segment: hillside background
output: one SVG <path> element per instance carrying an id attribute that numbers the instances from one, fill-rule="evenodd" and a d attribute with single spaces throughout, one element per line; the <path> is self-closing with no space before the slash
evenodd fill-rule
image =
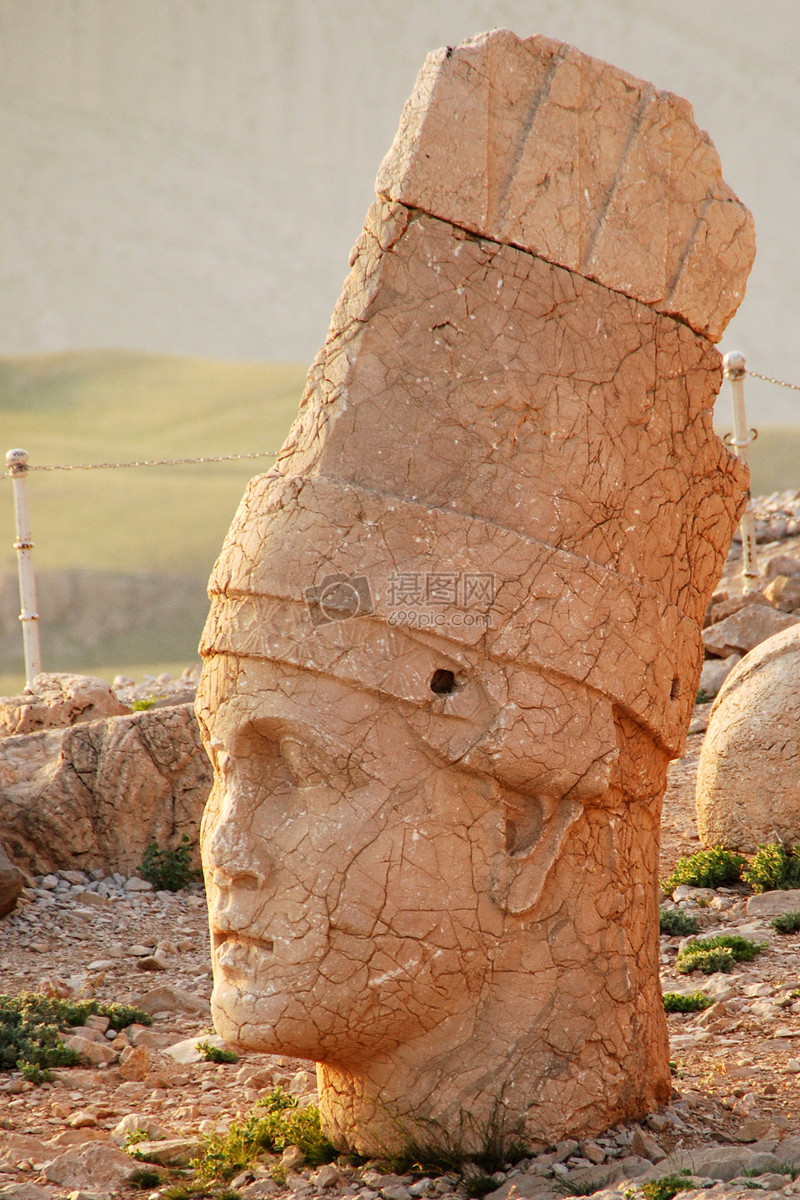
<path id="1" fill-rule="evenodd" d="M 34 462 L 86 462 L 277 449 L 300 397 L 306 365 L 321 344 L 372 189 L 377 167 L 392 138 L 405 99 L 427 50 L 498 25 L 562 38 L 687 97 L 719 149 L 726 178 L 755 214 L 759 251 L 745 302 L 720 348 L 743 350 L 751 368 L 800 382 L 799 240 L 795 230 L 800 174 L 800 7 L 782 0 L 471 0 L 159 0 L 0 0 L 0 423 L 6 448 L 24 445 Z M 46 668 L 106 671 L 175 668 L 192 661 L 205 607 L 204 584 L 246 479 L 265 463 L 30 476 Z M 756 492 L 800 483 L 798 394 L 751 379 L 747 385 L 748 415 L 762 433 L 754 450 Z M 0 692 L 21 680 L 10 483 L 0 480 Z M 729 429 L 728 399 L 722 394 L 717 424 Z"/>

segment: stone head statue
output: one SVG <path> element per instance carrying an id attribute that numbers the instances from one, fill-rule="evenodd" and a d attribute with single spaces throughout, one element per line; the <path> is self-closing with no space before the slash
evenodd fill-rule
<path id="1" fill-rule="evenodd" d="M 202 832 L 213 946 L 215 1024 L 226 1037 L 247 1047 L 315 1059 L 327 1129 L 338 1144 L 373 1153 L 433 1127 L 477 1143 L 488 1121 L 548 1141 L 645 1113 L 670 1095 L 667 1043 L 658 979 L 657 878 L 659 812 L 667 762 L 680 753 L 703 659 L 700 626 L 742 503 L 746 478 L 711 429 L 711 410 L 721 375 L 715 340 L 741 298 L 752 255 L 751 218 L 721 179 L 717 155 L 684 102 L 557 42 L 498 31 L 428 57 L 378 178 L 378 192 L 294 426 L 273 470 L 250 483 L 213 574 L 198 711 L 216 774 Z"/>

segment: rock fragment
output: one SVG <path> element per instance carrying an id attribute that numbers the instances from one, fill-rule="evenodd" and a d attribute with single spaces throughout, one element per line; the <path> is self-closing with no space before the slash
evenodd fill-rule
<path id="1" fill-rule="evenodd" d="M 766 604 L 748 604 L 731 616 L 714 624 L 703 631 L 703 641 L 708 652 L 723 658 L 736 654 L 746 654 L 772 636 L 798 624 L 800 618 L 779 612 Z"/>
<path id="2" fill-rule="evenodd" d="M 54 1158 L 45 1166 L 45 1174 L 48 1180 L 66 1189 L 84 1189 L 92 1191 L 114 1190 L 124 1185 L 139 1168 L 138 1164 L 116 1147 L 107 1143 L 95 1142 L 68 1150 Z"/>
<path id="3" fill-rule="evenodd" d="M 202 811 L 210 788 L 210 768 L 190 706 L 181 706 L 78 724 L 70 727 L 0 739 L 0 786 L 4 795 L 0 818 L 0 838 L 17 864 L 35 874 L 57 869 L 92 868 L 131 874 L 139 868 L 147 845 L 154 840 L 163 848 L 177 848 L 184 833 L 196 844 Z M 141 879 L 133 886 L 152 887 Z"/>
<path id="4" fill-rule="evenodd" d="M 0 737 L 32 733 L 46 729 L 71 727 L 76 724 L 129 713 L 130 709 L 119 701 L 110 687 L 102 680 L 94 677 L 61 673 L 41 673 L 33 679 L 30 689 L 17 696 L 0 698 Z"/>

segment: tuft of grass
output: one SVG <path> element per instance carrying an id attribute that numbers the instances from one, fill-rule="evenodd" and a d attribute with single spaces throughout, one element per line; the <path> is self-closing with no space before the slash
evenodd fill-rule
<path id="1" fill-rule="evenodd" d="M 155 698 L 141 698 L 134 700 L 131 706 L 133 711 L 146 711 L 152 708 L 155 703 Z"/>
<path id="2" fill-rule="evenodd" d="M 672 873 L 661 885 L 664 891 L 670 893 L 680 885 L 713 888 L 732 885 L 740 881 L 742 869 L 748 861 L 742 856 L 727 850 L 718 845 L 690 856 L 680 857 Z"/>
<path id="3" fill-rule="evenodd" d="M 337 1155 L 336 1149 L 322 1131 L 318 1107 L 311 1105 L 300 1107 L 296 1099 L 278 1087 L 257 1103 L 256 1108 L 243 1121 L 234 1121 L 226 1134 L 211 1134 L 205 1138 L 201 1154 L 192 1164 L 201 1183 L 229 1179 L 266 1154 L 280 1153 L 290 1145 L 296 1145 L 302 1150 L 306 1164 L 314 1167 L 332 1161 Z"/>
<path id="4" fill-rule="evenodd" d="M 154 840 L 146 847 L 139 870 L 142 877 L 159 890 L 178 891 L 199 877 L 199 873 L 191 866 L 192 847 L 189 837 L 183 833 L 180 845 L 174 849 L 160 847 Z"/>
<path id="5" fill-rule="evenodd" d="M 236 1064 L 239 1060 L 238 1055 L 234 1052 L 221 1047 L 216 1046 L 206 1041 L 196 1043 L 197 1048 L 202 1055 L 204 1061 L 220 1064 Z"/>
<path id="6" fill-rule="evenodd" d="M 698 970 L 706 974 L 712 974 L 718 971 L 729 972 L 737 962 L 750 962 L 765 948 L 763 944 L 758 944 L 737 934 L 720 934 L 703 939 L 695 939 L 687 944 L 680 952 L 676 960 L 676 968 L 682 975 Z"/>
<path id="7" fill-rule="evenodd" d="M 678 909 L 661 908 L 659 918 L 660 934 L 672 936 L 687 936 L 699 932 L 701 927 L 698 919 L 690 914 Z"/>
<path id="8" fill-rule="evenodd" d="M 664 993 L 662 997 L 664 1008 L 667 1013 L 681 1013 L 702 1011 L 713 1005 L 713 1000 L 700 990 L 687 995 L 683 995 L 672 992 Z"/>
<path id="9" fill-rule="evenodd" d="M 800 911 L 793 910 L 782 914 L 779 914 L 772 918 L 770 923 L 777 933 L 784 935 L 796 933 L 800 930 Z"/>
<path id="10" fill-rule="evenodd" d="M 755 893 L 761 893 L 772 890 L 788 890 L 800 887 L 800 847 L 795 846 L 789 854 L 781 843 L 760 844 L 756 853 L 742 873 L 742 879 L 749 884 Z"/>
<path id="11" fill-rule="evenodd" d="M 127 1182 L 132 1186 L 142 1190 L 156 1188 L 161 1181 L 161 1177 L 160 1173 L 153 1169 L 147 1168 L 143 1168 L 135 1171 L 129 1178 Z"/>
<path id="12" fill-rule="evenodd" d="M 688 1177 L 689 1171 L 682 1172 L 668 1175 L 641 1185 L 641 1191 L 647 1200 L 670 1200 L 681 1191 L 691 1190 L 693 1185 Z"/>
<path id="13" fill-rule="evenodd" d="M 602 1188 L 596 1182 L 571 1180 L 567 1178 L 553 1180 L 553 1187 L 556 1192 L 563 1196 L 591 1196 Z"/>
<path id="14" fill-rule="evenodd" d="M 419 1175 L 457 1173 L 464 1178 L 474 1176 L 476 1166 L 488 1176 L 503 1168 L 505 1164 L 518 1161 L 526 1155 L 527 1147 L 522 1138 L 522 1127 L 519 1122 L 509 1127 L 507 1115 L 501 1096 L 495 1103 L 489 1117 L 482 1121 L 477 1121 L 472 1113 L 463 1110 L 460 1114 L 458 1132 L 454 1135 L 430 1118 L 417 1121 L 421 1132 L 412 1132 L 401 1125 L 400 1131 L 404 1140 L 401 1148 L 385 1160 L 386 1167 L 393 1173 Z"/>
<path id="15" fill-rule="evenodd" d="M 467 1196 L 477 1200 L 497 1188 L 497 1183 L 493 1176 L 477 1171 L 465 1171 L 462 1175 L 461 1184 Z"/>

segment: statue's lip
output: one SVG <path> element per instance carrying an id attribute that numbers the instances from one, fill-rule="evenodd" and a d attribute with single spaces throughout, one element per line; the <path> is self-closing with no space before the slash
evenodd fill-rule
<path id="1" fill-rule="evenodd" d="M 212 932 L 212 942 L 214 951 L 220 951 L 224 945 L 240 945 L 244 947 L 253 947 L 262 951 L 271 952 L 274 947 L 272 939 L 253 937 L 236 930 L 229 930 L 214 928 Z"/>

